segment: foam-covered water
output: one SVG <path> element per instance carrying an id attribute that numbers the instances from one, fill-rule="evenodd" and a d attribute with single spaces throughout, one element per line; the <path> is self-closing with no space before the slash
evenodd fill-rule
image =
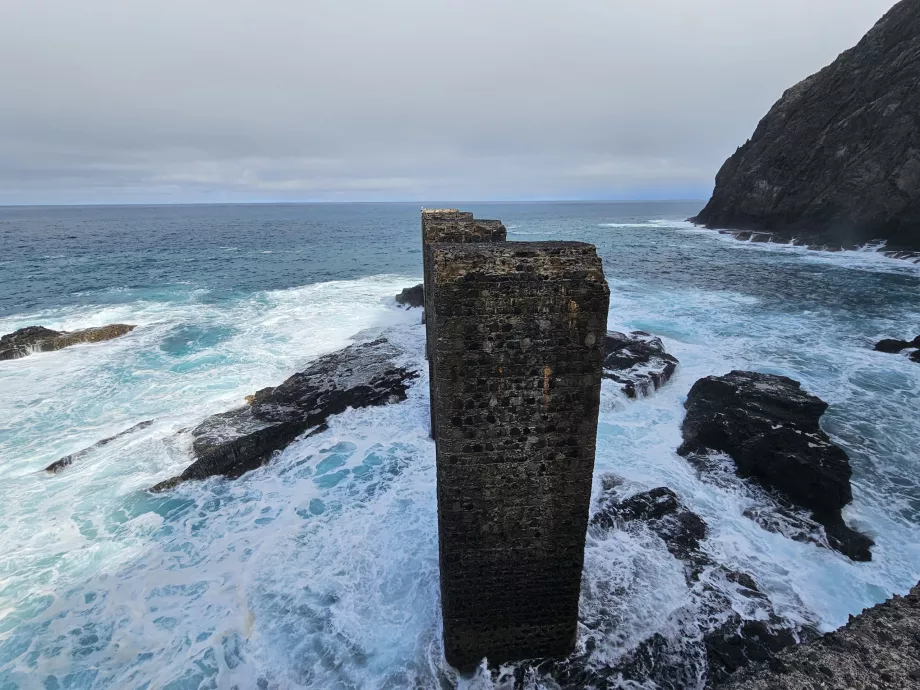
<path id="1" fill-rule="evenodd" d="M 1 268 L 0 334 L 35 323 L 62 330 L 123 321 L 139 327 L 121 339 L 0 363 L 0 688 L 299 688 L 510 687 L 511 681 L 483 673 L 460 678 L 440 660 L 434 448 L 427 436 L 427 394 L 418 311 L 397 310 L 391 297 L 420 276 L 416 206 L 356 206 L 0 211 L 0 234 L 14 250 Z M 781 616 L 830 630 L 852 614 L 920 580 L 920 421 L 916 414 L 920 368 L 905 357 L 875 353 L 870 345 L 881 336 L 912 336 L 920 323 L 920 268 L 865 252 L 826 253 L 735 242 L 680 221 L 698 209 L 692 205 L 473 204 L 477 216 L 503 218 L 511 239 L 578 239 L 597 243 L 611 287 L 610 328 L 650 330 L 682 361 L 675 378 L 654 396 L 631 403 L 605 385 L 598 439 L 597 474 L 614 473 L 626 479 L 626 493 L 667 485 L 711 526 L 705 549 L 718 563 L 753 574 Z M 677 453 L 685 394 L 698 377 L 743 368 L 790 375 L 831 404 L 822 425 L 851 456 L 855 499 L 845 517 L 877 540 L 872 563 L 854 564 L 836 552 L 764 531 L 742 513 L 763 498 L 740 482 L 702 480 Z M 377 331 L 386 333 L 423 372 L 403 404 L 340 414 L 325 433 L 293 444 L 270 464 L 233 482 L 215 478 L 155 497 L 144 490 L 189 463 L 189 429 L 207 415 L 238 405 L 248 393 L 279 382 L 317 356 Z M 587 544 L 579 636 L 600 638 L 592 663 L 615 662 L 655 631 L 690 643 L 703 595 L 686 585 L 682 568 L 655 535 L 642 531 L 591 532 Z M 150 418 L 155 423 L 90 453 L 56 476 L 40 471 L 51 462 Z M 715 582 L 746 617 L 763 617 L 758 605 Z M 551 687 L 529 670 L 530 687 Z"/>

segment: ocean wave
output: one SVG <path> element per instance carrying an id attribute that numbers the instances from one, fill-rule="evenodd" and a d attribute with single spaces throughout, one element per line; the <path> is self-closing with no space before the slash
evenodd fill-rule
<path id="1" fill-rule="evenodd" d="M 703 234 L 713 239 L 739 248 L 784 254 L 817 263 L 827 263 L 857 270 L 893 272 L 920 272 L 920 262 L 888 256 L 884 253 L 886 249 L 885 241 L 871 242 L 854 249 L 833 250 L 811 249 L 795 242 L 794 238 L 787 242 L 757 242 L 750 240 L 738 240 L 731 234 L 689 223 L 672 226 L 681 231 Z"/>
<path id="2" fill-rule="evenodd" d="M 440 634 L 434 445 L 429 437 L 428 384 L 419 311 L 395 309 L 391 298 L 418 277 L 383 275 L 245 294 L 219 303 L 193 299 L 190 287 L 175 287 L 171 299 L 88 307 L 67 307 L 0 319 L 2 333 L 34 320 L 69 329 L 114 322 L 138 323 L 138 329 L 125 338 L 0 364 L 0 453 L 5 495 L 0 511 L 4 549 L 0 555 L 0 680 L 15 687 L 81 674 L 95 687 L 167 686 L 177 680 L 191 687 L 436 687 L 445 680 L 458 687 L 493 688 L 488 672 L 462 678 L 443 664 Z M 836 312 L 769 301 L 733 290 L 675 289 L 611 270 L 610 329 L 654 331 L 682 362 L 673 379 L 653 397 L 627 402 L 615 386 L 603 385 L 595 475 L 617 474 L 631 492 L 667 485 L 710 525 L 704 548 L 717 564 L 751 573 L 785 619 L 833 628 L 861 609 L 914 584 L 920 561 L 916 532 L 916 449 L 920 435 L 913 409 L 920 390 L 920 367 L 904 358 L 874 353 L 868 336 L 906 321 L 911 313 L 891 313 L 852 323 Z M 704 481 L 677 452 L 685 395 L 697 379 L 735 368 L 764 370 L 792 376 L 832 404 L 823 425 L 853 458 L 855 500 L 846 517 L 877 540 L 873 563 L 855 565 L 836 553 L 765 531 L 743 515 L 754 499 L 743 483 Z M 182 470 L 189 462 L 191 428 L 207 415 L 242 405 L 246 394 L 281 381 L 309 361 L 368 332 L 387 334 L 421 375 L 404 403 L 338 414 L 324 433 L 294 443 L 261 468 L 233 482 L 215 478 L 154 497 L 144 489 Z M 651 634 L 687 637 L 698 621 L 699 595 L 686 585 L 682 567 L 653 533 L 616 531 L 587 537 L 580 616 L 598 624 L 592 663 L 615 662 Z M 152 417 L 154 425 L 99 449 L 53 478 L 39 470 L 56 459 Z M 761 614 L 738 592 L 728 587 L 720 592 L 751 618 Z M 535 678 L 533 688 L 552 686 Z"/>

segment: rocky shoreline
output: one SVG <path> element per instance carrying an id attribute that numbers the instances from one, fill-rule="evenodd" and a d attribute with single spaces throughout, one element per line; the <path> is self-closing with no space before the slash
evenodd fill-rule
<path id="1" fill-rule="evenodd" d="M 833 63 L 787 90 L 761 121 L 750 139 L 737 149 L 718 172 L 711 201 L 692 221 L 710 228 L 729 230 L 738 240 L 796 242 L 820 249 L 853 248 L 883 240 L 887 255 L 920 263 L 920 150 L 916 147 L 920 131 L 915 114 L 920 108 L 920 92 L 915 88 L 920 75 L 920 5 L 914 0 L 901 0 L 851 49 L 842 53 Z"/>
<path id="2" fill-rule="evenodd" d="M 790 245 L 816 251 L 835 252 L 865 248 L 855 244 L 849 245 L 811 239 L 810 241 L 807 235 L 799 236 L 780 233 L 739 230 L 711 227 L 699 223 L 698 218 L 690 218 L 689 221 L 716 231 L 720 234 L 730 236 L 738 241 L 752 243 Z M 879 243 L 875 251 L 881 255 L 889 258 L 901 260 L 920 265 L 920 251 L 904 250 L 887 250 L 884 244 Z M 873 246 L 870 242 L 869 247 Z"/>
<path id="3" fill-rule="evenodd" d="M 605 474 L 590 516 L 590 532 L 601 540 L 621 531 L 654 535 L 683 567 L 683 573 L 696 619 L 684 622 L 676 612 L 677 637 L 653 634 L 616 662 L 598 664 L 593 652 L 611 621 L 579 620 L 586 633 L 583 645 L 569 658 L 538 660 L 515 666 L 516 674 L 534 673 L 550 677 L 562 688 L 620 688 L 624 682 L 684 689 L 702 680 L 708 688 L 776 688 L 849 687 L 858 688 L 919 687 L 920 674 L 910 639 L 898 645 L 899 635 L 920 635 L 920 585 L 911 594 L 865 612 L 839 631 L 822 637 L 809 622 L 792 623 L 777 611 L 752 574 L 727 568 L 706 550 L 710 526 L 665 485 L 630 494 L 621 478 Z M 765 503 L 744 513 L 766 529 L 837 550 L 856 561 L 871 560 L 872 539 L 845 524 L 840 510 L 852 500 L 850 460 L 819 427 L 827 404 L 787 377 L 735 371 L 698 380 L 687 395 L 682 444 L 678 450 L 706 480 L 721 481 L 719 473 L 729 471 L 734 480 L 763 493 Z M 245 406 L 209 417 L 191 431 L 193 461 L 181 474 L 151 487 L 152 492 L 166 491 L 186 482 L 220 475 L 232 480 L 264 464 L 297 438 L 325 432 L 327 419 L 346 410 L 403 401 L 418 372 L 404 363 L 402 351 L 383 337 L 323 356 L 276 387 L 263 389 L 249 397 Z M 677 358 L 666 352 L 661 339 L 640 330 L 627 334 L 609 331 L 604 342 L 603 374 L 630 399 L 651 395 L 668 382 L 679 366 Z M 50 464 L 45 471 L 56 474 L 105 445 L 151 426 L 146 421 Z M 874 349 L 892 355 L 918 346 L 917 340 L 884 339 Z M 404 308 L 423 307 L 424 292 L 416 285 L 394 299 Z M 741 613 L 727 591 L 734 591 L 759 614 Z M 877 668 L 866 659 L 884 660 Z"/>
<path id="4" fill-rule="evenodd" d="M 741 671 L 721 687 L 725 690 L 805 690 L 847 688 L 855 690 L 907 690 L 920 687 L 920 583 L 904 597 L 897 596 L 854 617 L 843 627 L 816 640 L 779 652 L 769 663 Z"/>

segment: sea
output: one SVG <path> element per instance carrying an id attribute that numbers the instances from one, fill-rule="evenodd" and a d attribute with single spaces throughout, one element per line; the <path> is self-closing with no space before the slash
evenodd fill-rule
<path id="1" fill-rule="evenodd" d="M 0 335 L 32 324 L 67 331 L 112 323 L 137 324 L 136 331 L 115 340 L 0 363 L 0 689 L 64 689 L 511 688 L 510 677 L 483 669 L 461 676 L 443 663 L 439 609 L 434 447 L 430 437 L 421 309 L 399 309 L 393 295 L 421 281 L 419 204 L 0 207 Z M 714 563 L 753 575 L 775 611 L 791 624 L 834 630 L 863 609 L 907 591 L 920 579 L 920 364 L 871 349 L 877 339 L 920 335 L 920 267 L 870 250 L 825 252 L 784 245 L 740 242 L 686 222 L 703 202 L 581 203 L 459 203 L 479 217 L 504 220 L 510 241 L 579 240 L 596 244 L 611 289 L 609 328 L 655 333 L 681 362 L 673 380 L 651 397 L 631 402 L 604 383 L 596 456 L 595 499 L 604 475 L 618 476 L 628 494 L 666 485 L 710 525 L 704 548 Z M 850 524 L 876 540 L 871 563 L 855 563 L 833 550 L 764 529 L 744 515 L 763 498 L 740 481 L 712 481 L 676 454 L 687 393 L 697 379 L 735 369 L 788 375 L 830 404 L 821 426 L 851 457 L 854 501 L 843 513 Z M 190 429 L 209 415 L 242 405 L 247 394 L 282 381 L 320 356 L 377 333 L 387 334 L 423 372 L 405 402 L 336 415 L 324 433 L 294 443 L 265 466 L 234 481 L 214 478 L 153 496 L 147 488 L 182 471 L 190 462 Z M 693 636 L 699 625 L 698 597 L 662 541 L 651 532 L 637 529 L 588 534 L 580 607 L 582 622 L 608 620 L 578 633 L 596 637 L 591 663 L 615 663 L 653 634 Z M 88 453 L 56 476 L 42 471 L 50 463 L 149 419 L 153 424 Z M 727 590 L 733 608 L 747 618 L 764 618 L 766 608 Z M 529 670 L 517 687 L 553 688 L 552 680 Z"/>

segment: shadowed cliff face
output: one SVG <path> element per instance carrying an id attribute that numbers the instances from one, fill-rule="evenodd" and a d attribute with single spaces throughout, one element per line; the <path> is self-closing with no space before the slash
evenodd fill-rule
<path id="1" fill-rule="evenodd" d="M 787 240 L 792 238 L 846 247 L 884 238 L 891 249 L 920 249 L 920 33 L 920 4 L 915 0 L 902 0 L 853 48 L 841 54 L 835 62 L 786 91 L 761 122 L 752 137 L 729 158 L 718 173 L 712 199 L 695 220 L 710 227 L 770 231 Z"/>

